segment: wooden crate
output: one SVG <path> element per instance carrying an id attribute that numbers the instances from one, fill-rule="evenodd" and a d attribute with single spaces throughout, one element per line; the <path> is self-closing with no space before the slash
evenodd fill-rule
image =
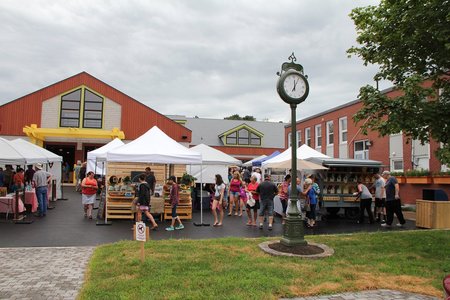
<path id="1" fill-rule="evenodd" d="M 177 215 L 183 220 L 191 220 L 192 218 L 192 205 L 188 205 L 182 206 L 178 205 L 180 206 L 177 206 Z M 166 205 L 164 211 L 164 219 L 167 220 L 172 220 L 172 215 L 171 217 L 172 209 L 170 205 Z"/>
<path id="2" fill-rule="evenodd" d="M 436 201 L 420 200 L 416 200 L 416 227 L 439 229 L 450 229 L 450 201 Z"/>

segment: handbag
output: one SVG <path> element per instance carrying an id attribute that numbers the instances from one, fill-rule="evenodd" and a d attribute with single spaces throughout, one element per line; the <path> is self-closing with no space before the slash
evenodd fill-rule
<path id="1" fill-rule="evenodd" d="M 310 201 L 308 197 L 305 202 L 304 209 L 305 207 L 305 211 L 310 212 L 311 210 Z"/>
<path id="2" fill-rule="evenodd" d="M 131 210 L 132 212 L 136 212 L 138 211 L 137 206 L 137 204 L 139 199 L 140 198 L 136 197 L 132 200 L 131 206 Z"/>
<path id="3" fill-rule="evenodd" d="M 248 197 L 247 204 L 249 207 L 254 207 L 256 203 L 255 199 L 252 197 L 251 193 L 248 193 Z"/>

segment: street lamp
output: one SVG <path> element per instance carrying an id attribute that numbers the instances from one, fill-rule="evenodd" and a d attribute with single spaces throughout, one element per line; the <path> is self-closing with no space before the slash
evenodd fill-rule
<path id="1" fill-rule="evenodd" d="M 282 63 L 281 72 L 277 73 L 279 77 L 277 84 L 277 91 L 282 100 L 290 105 L 291 111 L 291 148 L 292 152 L 291 167 L 291 189 L 289 197 L 289 203 L 285 224 L 283 230 L 283 235 L 280 241 L 283 245 L 289 246 L 306 245 L 307 243 L 304 239 L 304 228 L 301 213 L 297 206 L 297 191 L 296 187 L 297 169 L 297 148 L 296 125 L 296 111 L 297 105 L 305 101 L 309 93 L 309 86 L 307 78 L 304 74 L 302 65 L 294 63 L 297 59 L 293 52 L 289 58 L 290 62 Z"/>

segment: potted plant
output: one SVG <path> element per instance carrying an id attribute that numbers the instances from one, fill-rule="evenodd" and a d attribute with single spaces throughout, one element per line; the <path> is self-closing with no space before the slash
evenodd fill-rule
<path id="1" fill-rule="evenodd" d="M 406 178 L 406 182 L 412 184 L 430 184 L 432 183 L 432 179 L 428 170 L 418 169 L 416 170 L 410 170 L 406 172 L 405 171 Z"/>
<path id="2" fill-rule="evenodd" d="M 404 172 L 391 172 L 391 175 L 395 177 L 396 177 L 397 180 L 399 184 L 403 184 L 406 183 L 406 178 L 404 174 Z"/>
<path id="3" fill-rule="evenodd" d="M 433 175 L 432 178 L 434 184 L 450 184 L 450 171 L 446 171 L 448 172 L 439 172 Z"/>
<path id="4" fill-rule="evenodd" d="M 180 187 L 183 188 L 182 185 L 188 187 L 192 186 L 195 181 L 198 178 L 196 178 L 189 174 L 185 173 L 184 173 L 181 178 L 180 181 Z"/>

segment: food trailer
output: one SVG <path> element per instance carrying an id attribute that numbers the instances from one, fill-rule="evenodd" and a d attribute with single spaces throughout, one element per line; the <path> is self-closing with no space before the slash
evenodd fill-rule
<path id="1" fill-rule="evenodd" d="M 345 216 L 350 219 L 356 219 L 359 215 L 359 199 L 357 200 L 353 193 L 357 192 L 357 180 L 361 179 L 364 184 L 369 188 L 374 183 L 374 174 L 379 173 L 382 166 L 381 161 L 349 159 L 329 158 L 310 158 L 309 161 L 325 166 L 328 170 L 315 173 L 317 182 L 321 190 L 320 200 L 322 201 L 322 207 L 326 209 L 329 214 L 336 215 L 342 209 L 344 209 Z"/>

